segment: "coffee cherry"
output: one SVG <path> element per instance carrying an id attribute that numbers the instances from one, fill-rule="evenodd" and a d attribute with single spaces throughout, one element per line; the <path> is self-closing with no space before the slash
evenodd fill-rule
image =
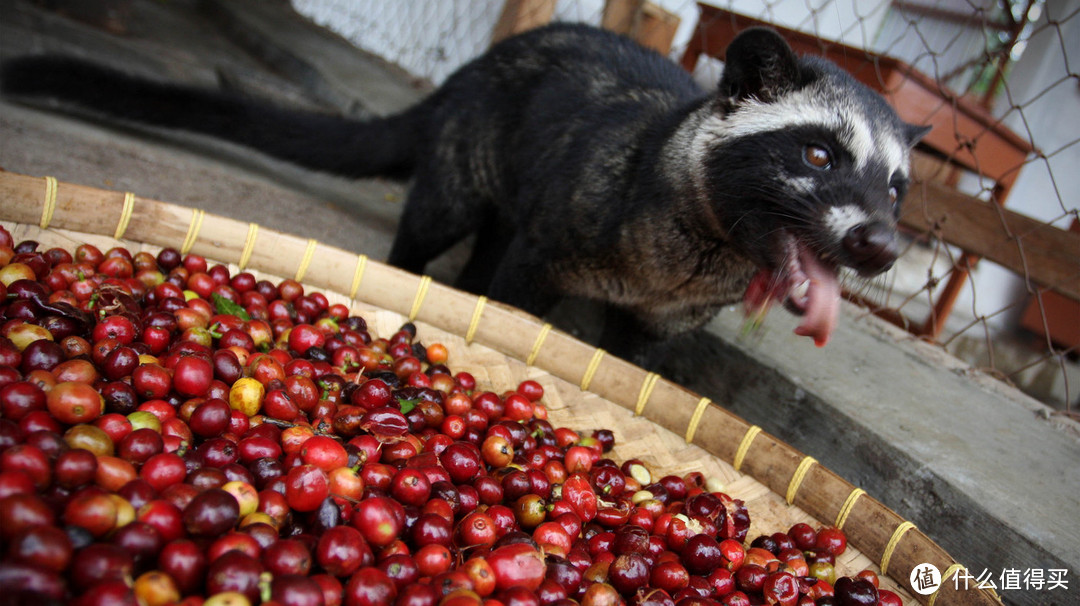
<path id="1" fill-rule="evenodd" d="M 6 320 L 0 339 L 0 489 L 1 591 L 30 591 L 50 602 L 237 605 L 261 603 L 347 605 L 575 604 L 712 605 L 899 602 L 869 571 L 838 579 L 836 558 L 846 550 L 846 536 L 837 529 L 795 524 L 785 532 L 766 532 L 746 546 L 750 517 L 743 502 L 711 489 L 703 474 L 670 475 L 637 461 L 608 460 L 618 436 L 610 429 L 556 427 L 548 420 L 544 386 L 530 378 L 513 385 L 480 385 L 473 373 L 452 371 L 453 347 L 423 340 L 423 331 L 410 322 L 383 338 L 344 305 L 289 279 L 277 284 L 168 248 L 156 254 L 81 245 L 72 253 L 13 240 L 0 226 L 0 312 Z M 39 299 L 54 305 L 43 313 Z"/>
<path id="2" fill-rule="evenodd" d="M 239 518 L 239 505 L 234 497 L 229 493 L 218 488 L 212 488 L 197 494 L 187 505 L 183 510 L 183 518 L 186 531 L 192 536 L 201 537 L 212 537 L 217 536 L 234 527 Z"/>

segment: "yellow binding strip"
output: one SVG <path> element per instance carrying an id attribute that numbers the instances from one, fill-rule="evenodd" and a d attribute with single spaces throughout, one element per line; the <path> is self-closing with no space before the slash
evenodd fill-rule
<path id="1" fill-rule="evenodd" d="M 363 254 L 358 254 L 357 263 L 354 272 L 353 280 L 350 288 L 349 295 L 350 299 L 355 299 L 365 271 L 368 259 L 367 255 Z"/>
<path id="2" fill-rule="evenodd" d="M 471 344 L 475 335 L 477 329 L 485 306 L 488 299 L 482 295 L 478 297 L 465 337 L 466 344 Z"/>
<path id="3" fill-rule="evenodd" d="M 940 591 L 947 581 L 951 577 L 958 572 L 967 569 L 959 563 L 955 563 L 948 567 L 942 574 L 941 579 L 941 583 L 938 587 L 929 597 L 927 604 L 927 606 L 933 606 Z"/>
<path id="4" fill-rule="evenodd" d="M 688 423 L 685 438 L 686 443 L 692 443 L 695 434 L 701 419 L 710 402 L 709 398 L 703 396 L 698 402 L 694 411 Z"/>
<path id="5" fill-rule="evenodd" d="M 46 189 L 45 192 L 44 204 L 40 221 L 39 226 L 43 229 L 47 228 L 52 219 L 56 207 L 58 188 L 58 183 L 56 178 L 51 176 L 44 177 Z"/>
<path id="6" fill-rule="evenodd" d="M 640 417 L 646 405 L 659 378 L 658 374 L 654 372 L 647 373 L 642 385 L 635 408 L 635 415 Z"/>
<path id="7" fill-rule="evenodd" d="M 196 241 L 205 215 L 204 211 L 200 209 L 193 209 L 192 217 L 187 234 L 180 250 L 181 253 L 186 255 L 191 249 Z"/>
<path id="8" fill-rule="evenodd" d="M 866 494 L 866 491 L 860 488 L 854 488 L 845 500 L 839 512 L 834 526 L 838 529 L 842 529 L 855 505 L 857 501 L 862 495 Z"/>
<path id="9" fill-rule="evenodd" d="M 597 348 L 585 371 L 580 383 L 580 389 L 583 391 L 587 391 L 596 372 L 602 359 L 606 353 L 603 349 Z"/>
<path id="10" fill-rule="evenodd" d="M 423 303 L 433 278 L 424 274 L 420 279 L 417 291 L 408 317 L 410 321 L 415 320 Z"/>
<path id="11" fill-rule="evenodd" d="M 540 330 L 529 354 L 526 360 L 526 363 L 529 367 L 533 365 L 546 338 L 552 327 L 550 323 L 545 323 Z"/>
<path id="12" fill-rule="evenodd" d="M 915 524 L 909 521 L 903 521 L 896 529 L 885 547 L 880 564 L 880 569 L 883 575 L 887 574 L 888 567 L 893 553 L 905 533 L 916 527 Z"/>
<path id="13" fill-rule="evenodd" d="M 789 505 L 793 504 L 795 497 L 800 486 L 809 470 L 818 461 L 810 456 L 805 456 L 797 467 L 789 484 L 786 494 L 786 501 Z"/>
<path id="14" fill-rule="evenodd" d="M 312 259 L 316 248 L 318 244 L 317 240 L 313 239 L 309 239 L 304 254 L 296 272 L 294 279 L 298 282 L 302 281 Z"/>
<path id="15" fill-rule="evenodd" d="M 251 258 L 259 229 L 259 225 L 253 222 L 249 224 L 248 232 L 238 265 L 241 270 L 245 269 Z"/>
<path id="16" fill-rule="evenodd" d="M 121 239 L 126 231 L 130 221 L 133 212 L 135 196 L 132 192 L 126 192 L 124 198 L 121 216 L 114 234 L 114 239 Z"/>
<path id="17" fill-rule="evenodd" d="M 739 471 L 746 455 L 754 439 L 762 430 L 761 426 L 751 425 L 742 439 L 734 457 L 733 464 L 735 470 Z"/>

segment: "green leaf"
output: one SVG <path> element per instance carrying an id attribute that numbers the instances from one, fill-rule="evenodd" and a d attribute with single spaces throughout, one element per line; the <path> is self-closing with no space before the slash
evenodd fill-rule
<path id="1" fill-rule="evenodd" d="M 250 321 L 250 317 L 244 308 L 240 305 L 215 292 L 211 294 L 211 300 L 217 312 L 221 314 L 233 315 L 245 321 Z"/>
<path id="2" fill-rule="evenodd" d="M 402 414 L 406 414 L 413 410 L 419 402 L 419 398 L 414 398 L 410 399 L 404 398 L 399 398 L 398 401 Z"/>

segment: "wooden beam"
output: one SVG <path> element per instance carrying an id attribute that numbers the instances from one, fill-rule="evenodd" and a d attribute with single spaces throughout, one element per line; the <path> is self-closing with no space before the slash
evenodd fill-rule
<path id="1" fill-rule="evenodd" d="M 493 45 L 501 40 L 524 31 L 547 24 L 551 21 L 556 4 L 556 0 L 505 0 L 500 17 L 493 31 L 492 40 Z"/>
<path id="2" fill-rule="evenodd" d="M 1080 351 L 1080 301 L 1072 300 L 1055 292 L 1046 292 L 1037 297 L 1031 297 L 1020 321 L 1022 326 L 1037 335 L 1050 338 L 1053 343 L 1062 348 Z M 1069 227 L 1069 232 L 1080 235 L 1080 218 L 1074 218 Z"/>
<path id="3" fill-rule="evenodd" d="M 637 27 L 645 0 L 606 0 L 603 11 L 601 27 L 617 33 L 632 35 Z"/>
<path id="4" fill-rule="evenodd" d="M 922 182 L 913 185 L 904 203 L 901 224 L 917 232 L 926 233 L 969 252 L 999 264 L 1021 276 L 1027 276 L 1035 285 L 1045 287 L 1076 300 L 1080 300 L 1080 234 L 1064 230 L 959 192 L 945 185 L 932 182 Z"/>
<path id="5" fill-rule="evenodd" d="M 643 0 L 606 0 L 601 25 L 606 29 L 629 36 L 643 45 L 666 55 L 670 52 L 672 43 L 680 22 L 679 16 L 654 3 Z"/>
<path id="6" fill-rule="evenodd" d="M 892 7 L 904 13 L 910 13 L 914 15 L 960 24 L 964 26 L 1002 31 L 1012 31 L 1014 26 L 994 19 L 990 11 L 975 10 L 961 11 L 938 7 L 930 5 L 904 1 L 893 1 Z M 1004 13 L 1009 14 L 1007 9 Z"/>
<path id="7" fill-rule="evenodd" d="M 673 40 L 681 20 L 677 15 L 652 2 L 646 2 L 642 8 L 642 13 L 638 31 L 634 37 L 638 42 L 647 47 L 655 50 L 666 56 L 670 53 Z"/>

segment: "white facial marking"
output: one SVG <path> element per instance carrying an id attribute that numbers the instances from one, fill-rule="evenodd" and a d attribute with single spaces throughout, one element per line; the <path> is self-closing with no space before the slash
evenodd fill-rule
<path id="1" fill-rule="evenodd" d="M 723 121 L 723 127 L 717 129 L 720 139 L 741 137 L 802 126 L 817 126 L 834 130 L 840 129 L 844 125 L 839 112 L 822 104 L 820 97 L 810 94 L 809 90 L 803 89 L 767 103 L 753 99 L 746 100 Z"/>
<path id="2" fill-rule="evenodd" d="M 711 141 L 715 140 L 717 136 L 715 130 L 722 128 L 722 120 L 710 113 L 703 118 L 698 115 L 692 116 L 681 125 L 665 148 L 664 153 L 665 160 L 670 163 L 671 168 L 676 170 L 680 167 L 688 169 L 696 189 L 700 195 L 704 193 L 705 185 L 704 164 Z M 688 151 L 688 166 L 683 166 L 682 157 Z M 698 112 L 703 113 L 709 110 L 703 109 Z"/>
<path id="3" fill-rule="evenodd" d="M 874 135 L 869 125 L 861 114 L 849 114 L 845 118 L 847 128 L 843 131 L 842 142 L 855 160 L 855 168 L 861 171 L 878 151 L 878 147 L 875 143 Z"/>
<path id="4" fill-rule="evenodd" d="M 693 130 L 691 142 L 691 148 L 693 157 L 698 160 L 703 160 L 707 154 L 708 150 L 716 143 L 728 136 L 728 123 L 723 116 L 710 112 Z"/>
<path id="5" fill-rule="evenodd" d="M 901 141 L 894 136 L 881 136 L 877 142 L 877 152 L 884 160 L 886 166 L 888 167 L 890 176 L 899 171 L 904 177 L 908 177 L 909 167 L 909 163 L 908 159 L 909 153 L 908 147 Z"/>
<path id="6" fill-rule="evenodd" d="M 875 130 L 859 106 L 844 97 L 827 93 L 828 86 L 811 86 L 786 95 L 771 102 L 765 102 L 754 99 L 744 100 L 733 112 L 726 116 L 711 114 L 701 121 L 693 137 L 692 146 L 695 158 L 703 158 L 712 146 L 737 138 L 805 126 L 821 127 L 835 132 L 841 143 L 854 159 L 855 170 L 863 170 L 874 158 L 884 164 L 890 175 L 898 171 L 907 176 L 908 149 L 897 133 L 881 129 Z"/>
<path id="7" fill-rule="evenodd" d="M 809 194 L 814 191 L 815 181 L 809 177 L 780 177 L 783 178 L 785 183 L 795 191 L 805 195 Z"/>
<path id="8" fill-rule="evenodd" d="M 852 205 L 838 206 L 830 207 L 824 216 L 823 221 L 828 230 L 838 239 L 842 239 L 853 228 L 857 226 L 868 222 L 868 218 L 865 212 L 859 207 Z"/>

